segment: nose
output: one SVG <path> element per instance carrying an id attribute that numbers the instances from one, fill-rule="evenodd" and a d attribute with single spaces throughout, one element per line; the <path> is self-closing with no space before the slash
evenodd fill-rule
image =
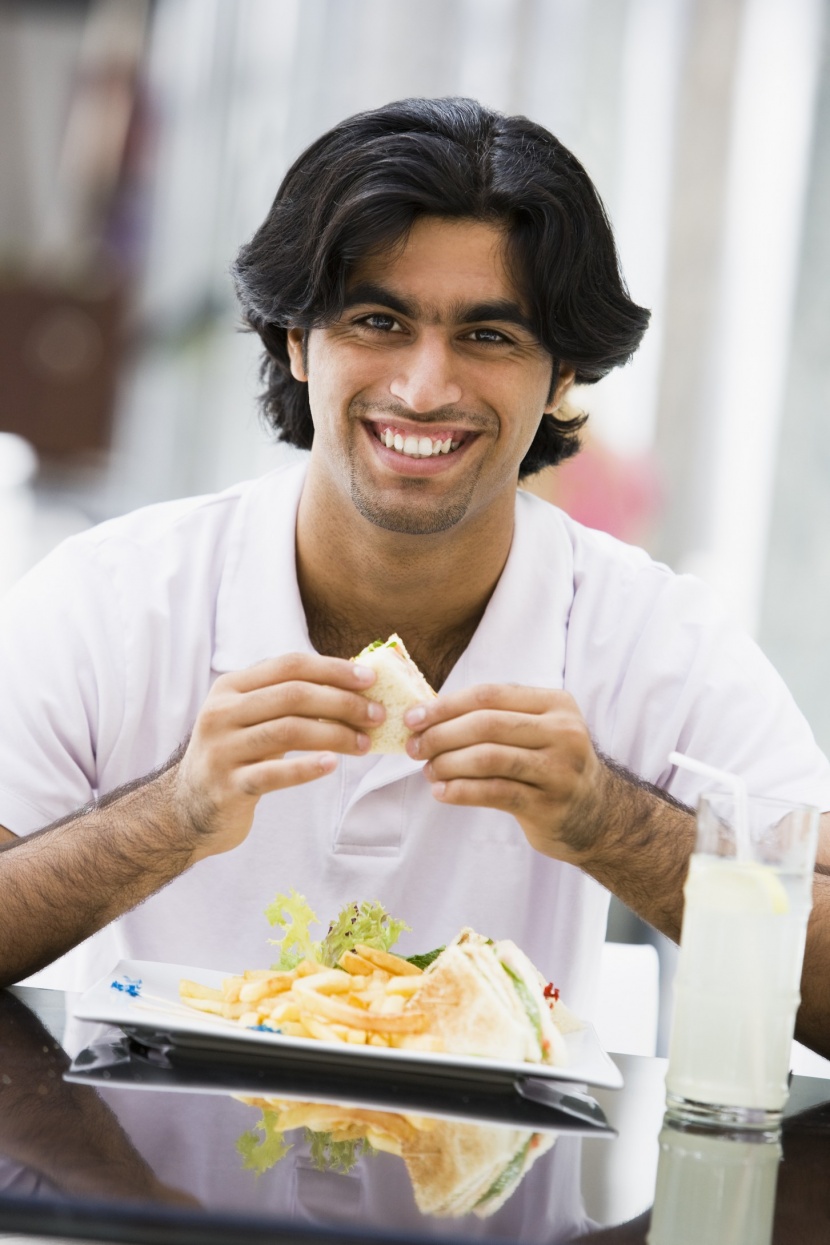
<path id="1" fill-rule="evenodd" d="M 410 345 L 399 359 L 396 374 L 390 385 L 390 393 L 414 412 L 423 412 L 459 403 L 463 392 L 456 373 L 458 363 L 449 344 L 437 338 L 425 337 Z"/>

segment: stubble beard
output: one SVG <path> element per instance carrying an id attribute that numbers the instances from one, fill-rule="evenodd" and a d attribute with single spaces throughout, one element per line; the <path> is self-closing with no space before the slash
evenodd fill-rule
<path id="1" fill-rule="evenodd" d="M 377 494 L 366 489 L 360 479 L 358 457 L 353 446 L 350 451 L 350 482 L 352 502 L 360 515 L 379 528 L 392 532 L 415 535 L 431 535 L 449 530 L 461 522 L 467 513 L 473 496 L 476 480 L 475 476 L 466 481 L 462 492 L 438 507 L 425 498 L 421 499 L 426 481 L 415 479 L 403 482 L 403 487 L 412 496 L 412 504 L 383 505 Z"/>
<path id="2" fill-rule="evenodd" d="M 412 505 L 397 503 L 385 506 L 372 486 L 360 478 L 360 456 L 353 438 L 348 449 L 351 500 L 359 514 L 374 525 L 384 530 L 403 534 L 430 535 L 450 530 L 464 519 L 470 506 L 477 482 L 478 472 L 473 473 L 460 485 L 461 490 L 441 505 L 429 500 L 427 493 L 428 480 L 415 478 L 400 481 L 401 487 L 412 499 Z M 358 400 L 351 402 L 349 414 L 353 420 L 370 406 Z M 483 430 L 486 425 L 485 420 L 479 420 Z M 390 408 L 390 416 L 394 418 L 395 411 Z M 438 423 L 434 416 L 430 423 Z M 452 423 L 450 414 L 446 422 Z"/>

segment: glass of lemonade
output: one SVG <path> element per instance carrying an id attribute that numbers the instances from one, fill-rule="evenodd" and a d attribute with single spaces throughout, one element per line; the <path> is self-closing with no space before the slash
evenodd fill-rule
<path id="1" fill-rule="evenodd" d="M 787 1099 L 790 1052 L 797 1009 L 807 921 L 812 901 L 812 880 L 818 832 L 818 810 L 751 796 L 746 802 L 746 834 L 739 852 L 735 832 L 735 796 L 708 794 L 700 799 L 696 849 L 690 860 L 677 971 L 667 1077 L 667 1109 L 675 1118 L 720 1127 L 775 1129 Z"/>

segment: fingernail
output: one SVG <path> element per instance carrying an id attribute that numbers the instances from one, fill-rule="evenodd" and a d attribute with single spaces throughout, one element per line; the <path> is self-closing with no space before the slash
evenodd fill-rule
<path id="1" fill-rule="evenodd" d="M 358 749 L 362 752 L 367 751 L 370 745 L 370 740 L 368 736 L 362 733 L 358 733 L 356 740 Z"/>
<path id="2" fill-rule="evenodd" d="M 434 797 L 439 800 L 444 798 L 446 791 L 446 782 L 438 782 L 433 784 L 431 789 Z"/>
<path id="3" fill-rule="evenodd" d="M 426 714 L 426 708 L 422 706 L 417 706 L 407 710 L 404 716 L 404 721 L 407 726 L 414 727 L 420 724 L 425 720 Z"/>
<path id="4" fill-rule="evenodd" d="M 382 705 L 374 701 L 370 701 L 368 707 L 368 715 L 371 721 L 381 721 L 385 716 L 385 711 Z"/>
<path id="5" fill-rule="evenodd" d="M 318 759 L 319 769 L 324 773 L 332 772 L 336 768 L 337 762 L 337 758 L 335 754 L 329 753 L 321 753 Z"/>
<path id="6" fill-rule="evenodd" d="M 375 679 L 375 672 L 370 668 L 358 664 L 354 664 L 353 669 L 353 673 L 359 682 L 369 684 Z"/>
<path id="7" fill-rule="evenodd" d="M 406 747 L 408 753 L 411 757 L 416 758 L 418 757 L 420 751 L 421 743 L 420 737 L 416 736 L 411 736 L 407 742 Z"/>

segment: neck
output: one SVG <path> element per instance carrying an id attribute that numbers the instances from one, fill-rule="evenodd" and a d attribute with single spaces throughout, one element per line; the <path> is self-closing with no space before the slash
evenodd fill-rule
<path id="1" fill-rule="evenodd" d="M 503 507 L 490 506 L 485 513 L 441 533 L 419 536 L 387 531 L 366 520 L 349 503 L 348 514 L 331 502 L 331 494 L 321 499 L 311 477 L 303 490 L 297 522 L 297 574 L 312 645 L 323 654 L 349 658 L 375 639 L 384 639 L 397 631 L 432 686 L 438 689 L 473 635 L 505 565 L 512 539 L 514 496 Z"/>

